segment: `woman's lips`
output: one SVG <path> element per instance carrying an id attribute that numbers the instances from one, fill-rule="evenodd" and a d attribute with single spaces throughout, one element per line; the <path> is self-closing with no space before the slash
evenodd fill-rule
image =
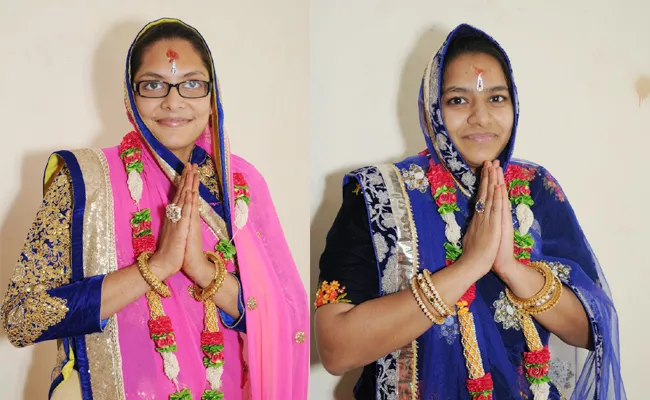
<path id="1" fill-rule="evenodd" d="M 163 118 L 163 119 L 156 120 L 158 124 L 169 127 L 179 127 L 185 125 L 190 121 L 189 119 L 179 118 Z"/>
<path id="2" fill-rule="evenodd" d="M 477 134 L 472 134 L 464 136 L 463 139 L 477 142 L 482 143 L 490 141 L 496 138 L 496 135 L 491 133 L 475 133 Z"/>

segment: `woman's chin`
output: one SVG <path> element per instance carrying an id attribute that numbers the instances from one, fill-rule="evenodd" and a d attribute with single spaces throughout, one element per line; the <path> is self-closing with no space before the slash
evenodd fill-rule
<path id="1" fill-rule="evenodd" d="M 194 134 L 194 132 L 182 132 L 178 131 L 172 132 L 161 130 L 156 131 L 158 132 L 153 132 L 158 141 L 167 148 L 172 151 L 185 149 L 189 146 L 193 145 L 196 141 L 200 134 Z"/>

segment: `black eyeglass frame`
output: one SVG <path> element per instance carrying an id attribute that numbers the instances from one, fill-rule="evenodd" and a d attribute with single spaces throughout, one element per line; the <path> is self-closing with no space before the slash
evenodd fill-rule
<path id="1" fill-rule="evenodd" d="M 202 98 L 206 97 L 211 94 L 212 88 L 212 81 L 199 80 L 195 79 L 188 79 L 188 80 L 174 84 L 160 80 L 145 80 L 137 82 L 132 82 L 132 90 L 136 93 L 141 97 L 146 98 L 164 98 L 168 96 L 172 88 L 176 88 L 178 93 L 182 98 L 195 99 Z M 207 91 L 205 95 L 196 97 L 190 97 L 182 95 L 180 91 L 180 85 L 191 81 L 202 82 L 207 84 Z M 150 83 L 155 82 L 162 83 L 166 84 L 168 88 L 167 93 L 163 96 L 145 96 L 140 93 L 139 86 L 143 83 Z"/>

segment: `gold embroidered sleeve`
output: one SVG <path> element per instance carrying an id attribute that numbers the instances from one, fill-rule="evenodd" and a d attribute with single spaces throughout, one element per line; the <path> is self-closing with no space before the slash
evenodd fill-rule
<path id="1" fill-rule="evenodd" d="M 68 311 L 65 300 L 49 295 L 47 290 L 68 284 L 71 279 L 70 253 L 71 247 L 71 220 L 73 196 L 71 179 L 68 169 L 64 166 L 51 182 L 25 242 L 22 252 L 15 267 L 11 281 L 0 310 L 1 322 L 12 344 L 19 348 L 36 342 L 43 332 L 62 321 Z"/>

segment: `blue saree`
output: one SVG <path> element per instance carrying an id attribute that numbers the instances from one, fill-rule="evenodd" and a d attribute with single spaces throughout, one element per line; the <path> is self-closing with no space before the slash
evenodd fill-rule
<path id="1" fill-rule="evenodd" d="M 488 39 L 505 55 L 499 44 L 483 32 L 468 25 L 461 25 L 454 29 L 428 66 L 424 76 L 419 98 L 420 120 L 428 151 L 394 164 L 366 167 L 349 173 L 344 180 L 346 191 L 353 187 L 365 204 L 377 275 L 376 296 L 408 290 L 409 280 L 424 268 L 434 272 L 445 267 L 445 223 L 440 216 L 425 175 L 432 161 L 445 167 L 454 178 L 460 211 L 454 214 L 463 234 L 473 214 L 478 180 L 453 143 L 442 119 L 440 103 L 440 82 L 446 53 L 452 40 L 463 35 L 480 35 Z M 602 270 L 560 185 L 546 169 L 530 162 L 512 158 L 519 112 L 516 88 L 512 80 L 510 89 L 513 100 L 515 117 L 512 138 L 498 158 L 505 169 L 510 165 L 526 168 L 533 175 L 530 186 L 534 219 L 530 232 L 535 240 L 530 259 L 546 263 L 560 279 L 567 290 L 573 291 L 584 307 L 591 326 L 592 346 L 579 373 L 575 364 L 577 350 L 557 344 L 551 333 L 535 322 L 542 344 L 551 346 L 550 399 L 627 399 L 620 372 L 617 314 Z M 458 316 L 448 317 L 443 325 L 435 325 L 413 342 L 385 356 L 366 368 L 357 389 L 357 398 L 396 399 L 471 399 L 465 384 L 468 376 L 460 338 Z M 524 372 L 523 353 L 527 348 L 517 315 L 504 295 L 505 285 L 491 271 L 477 282 L 476 300 L 471 305 L 484 370 L 491 373 L 494 386 L 492 399 L 534 399 Z M 321 279 L 339 279 L 355 300 L 353 283 L 336 276 L 337 272 L 321 270 Z M 333 265 L 334 253 L 326 248 L 322 261 Z M 331 231 L 327 244 L 334 243 L 337 232 Z M 513 225 L 519 227 L 513 208 Z M 513 74 L 506 55 L 507 66 Z"/>

